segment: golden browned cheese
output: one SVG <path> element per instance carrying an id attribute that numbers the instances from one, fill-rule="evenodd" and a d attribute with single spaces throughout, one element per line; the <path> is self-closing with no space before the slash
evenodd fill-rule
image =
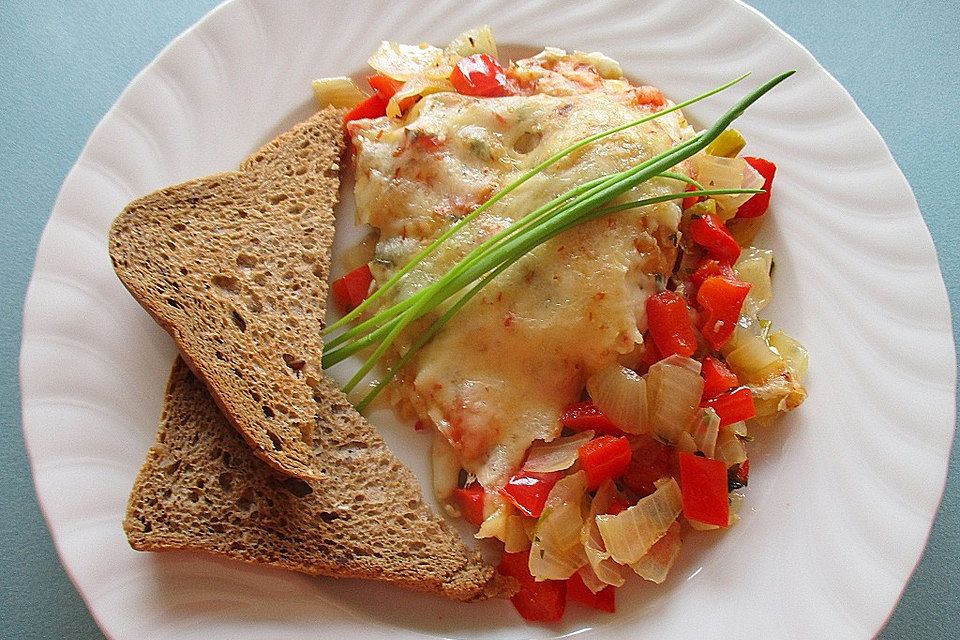
<path id="1" fill-rule="evenodd" d="M 655 289 L 655 276 L 671 273 L 680 208 L 672 202 L 617 213 L 573 229 L 536 248 L 487 286 L 424 348 L 401 379 L 402 394 L 422 418 L 434 423 L 460 453 L 462 465 L 488 488 L 502 487 L 534 439 L 550 440 L 559 433 L 562 408 L 578 399 L 588 374 L 634 349 L 645 329 L 644 302 Z M 357 165 L 357 218 L 382 230 L 378 256 L 386 273 L 404 263 L 418 248 L 552 154 L 585 137 L 650 113 L 610 91 L 628 84 L 618 80 L 597 89 L 563 95 L 534 94 L 499 98 L 474 98 L 451 93 L 428 95 L 401 120 L 381 119 L 362 121 L 352 129 Z M 394 300 L 408 296 L 445 273 L 473 247 L 543 203 L 585 181 L 628 168 L 688 138 L 693 132 L 677 111 L 590 145 L 543 172 L 477 218 L 469 227 L 403 279 Z M 683 183 L 656 178 L 619 197 L 618 202 L 683 190 Z"/>

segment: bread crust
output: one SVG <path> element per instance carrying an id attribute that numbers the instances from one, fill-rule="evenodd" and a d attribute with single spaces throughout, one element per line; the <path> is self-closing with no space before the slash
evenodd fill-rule
<path id="1" fill-rule="evenodd" d="M 117 275 L 134 297 L 173 338 L 187 363 L 207 385 L 218 405 L 261 459 L 283 473 L 305 479 L 323 480 L 313 456 L 313 432 L 323 400 L 316 393 L 323 375 L 320 363 L 331 244 L 334 232 L 334 208 L 338 199 L 340 155 L 344 146 L 340 111 L 327 109 L 270 142 L 243 163 L 239 171 L 216 174 L 156 191 L 129 204 L 113 223 L 109 238 L 109 252 Z"/>

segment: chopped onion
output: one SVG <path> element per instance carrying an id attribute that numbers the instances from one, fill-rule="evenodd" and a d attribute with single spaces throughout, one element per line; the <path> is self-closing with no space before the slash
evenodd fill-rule
<path id="1" fill-rule="evenodd" d="M 634 572 L 642 578 L 660 585 L 664 581 L 678 556 L 681 546 L 680 526 L 678 522 L 673 522 L 666 533 L 660 538 L 640 560 L 630 565 Z"/>
<path id="2" fill-rule="evenodd" d="M 583 547 L 580 543 L 580 532 L 582 528 L 586 496 L 586 475 L 581 471 L 560 479 L 549 493 L 543 512 L 537 523 L 532 541 L 528 564 L 531 574 L 538 580 L 550 579 L 565 580 L 587 562 Z"/>
<path id="3" fill-rule="evenodd" d="M 508 516 L 505 527 L 504 550 L 508 553 L 514 553 L 527 550 L 531 545 L 531 540 L 528 531 L 536 523 L 533 519 L 520 514 L 515 513 Z"/>
<path id="4" fill-rule="evenodd" d="M 803 381 L 806 375 L 809 360 L 807 351 L 800 343 L 782 331 L 777 331 L 769 336 L 768 341 L 769 345 L 778 351 L 783 359 L 788 369 L 798 383 Z"/>
<path id="5" fill-rule="evenodd" d="M 598 489 L 591 503 L 590 508 L 581 531 L 581 538 L 589 565 L 580 569 L 581 575 L 588 573 L 598 582 L 604 586 L 609 585 L 620 586 L 624 585 L 626 575 L 624 567 L 610 558 L 596 523 L 596 516 L 607 511 L 617 494 L 616 488 L 612 480 L 606 480 Z M 597 584 L 584 579 L 585 584 L 595 593 L 600 590 L 592 588 L 591 584 Z"/>
<path id="6" fill-rule="evenodd" d="M 772 251 L 759 249 L 751 246 L 744 249 L 733 268 L 740 280 L 751 283 L 751 287 L 745 302 L 744 308 L 751 313 L 756 313 L 766 307 L 772 298 L 772 288 L 770 274 L 773 262 L 774 255 Z"/>
<path id="7" fill-rule="evenodd" d="M 635 372 L 616 363 L 612 363 L 593 374 L 587 381 L 587 390 L 595 405 L 620 428 L 628 433 L 637 434 L 644 433 L 647 429 L 648 418 L 647 413 L 647 382 Z"/>
<path id="8" fill-rule="evenodd" d="M 705 154 L 697 154 L 692 158 L 695 174 L 698 182 L 708 189 L 722 189 L 733 188 L 760 189 L 764 183 L 764 178 L 742 158 L 738 157 L 730 158 Z M 752 194 L 729 195 L 713 196 L 717 203 L 717 213 L 722 220 L 733 218 L 738 207 L 754 195 Z"/>
<path id="9" fill-rule="evenodd" d="M 426 44 L 414 45 L 408 45 L 391 42 L 383 41 L 378 49 L 368 60 L 368 64 L 378 72 L 395 80 L 406 81 L 423 74 L 427 68 L 438 63 L 444 54 L 443 50 Z"/>
<path id="10" fill-rule="evenodd" d="M 731 370 L 735 373 L 741 381 L 759 383 L 784 372 L 786 368 L 784 361 L 776 351 L 772 350 L 765 340 L 759 335 L 750 335 L 738 340 L 737 348 L 726 355 L 726 360 Z"/>
<path id="11" fill-rule="evenodd" d="M 471 29 L 461 34 L 450 43 L 445 49 L 447 53 L 455 55 L 459 57 L 464 57 L 475 54 L 487 54 L 496 58 L 497 56 L 497 48 L 492 31 L 489 26 L 485 25 L 478 28 Z"/>
<path id="12" fill-rule="evenodd" d="M 615 561 L 625 564 L 632 564 L 638 561 L 667 531 L 682 511 L 682 500 L 680 488 L 675 479 L 671 478 L 659 485 L 654 493 L 641 499 L 637 504 L 616 515 L 598 515 L 596 519 L 599 530 L 607 550 Z"/>
<path id="13" fill-rule="evenodd" d="M 403 114 L 400 106 L 403 102 L 411 98 L 418 98 L 435 93 L 447 91 L 454 92 L 454 88 L 446 76 L 438 78 L 417 77 L 406 81 L 388 101 L 386 112 L 389 117 L 399 117 Z"/>
<path id="14" fill-rule="evenodd" d="M 697 450 L 701 451 L 707 458 L 713 458 L 720 424 L 720 419 L 716 412 L 711 408 L 706 408 L 702 410 L 699 418 L 695 424 L 691 434 L 696 444 Z"/>
<path id="15" fill-rule="evenodd" d="M 331 106 L 338 108 L 352 108 L 369 96 L 362 92 L 350 78 L 340 77 L 316 79 L 312 83 L 315 99 L 320 108 Z"/>
<path id="16" fill-rule="evenodd" d="M 729 510 L 728 527 L 737 523 L 740 519 L 740 512 L 745 501 L 745 496 L 739 492 L 731 492 L 729 495 Z"/>
<path id="17" fill-rule="evenodd" d="M 538 441 L 531 447 L 526 461 L 523 466 L 523 470 L 535 472 L 549 472 L 566 470 L 574 464 L 578 457 L 579 447 L 593 438 L 594 433 L 591 429 L 571 436 L 559 437 L 547 443 Z"/>
<path id="18" fill-rule="evenodd" d="M 680 433 L 674 446 L 678 452 L 685 452 L 694 453 L 698 451 L 698 447 L 696 442 L 691 434 L 685 431 Z"/>
<path id="19" fill-rule="evenodd" d="M 727 429 L 721 429 L 718 435 L 715 454 L 715 459 L 723 461 L 728 468 L 747 460 L 747 454 L 746 449 L 739 437 Z"/>
<path id="20" fill-rule="evenodd" d="M 458 485 L 461 466 L 458 453 L 442 434 L 435 431 L 431 450 L 432 458 L 432 474 L 434 494 L 439 504 L 445 505 L 445 510 L 456 516 L 460 515 L 456 506 L 451 503 L 451 498 Z"/>
<path id="21" fill-rule="evenodd" d="M 676 443 L 681 432 L 686 431 L 696 417 L 703 388 L 703 379 L 699 374 L 700 364 L 694 360 L 680 356 L 671 356 L 651 366 L 647 378 L 649 425 L 650 432 L 657 437 L 669 443 Z"/>

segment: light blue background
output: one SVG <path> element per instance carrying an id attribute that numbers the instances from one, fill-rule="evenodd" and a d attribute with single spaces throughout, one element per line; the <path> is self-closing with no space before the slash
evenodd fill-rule
<path id="1" fill-rule="evenodd" d="M 172 39 L 216 4 L 207 0 L 34 2 L 29 0 L 4 0 L 0 5 L 0 192 L 2 304 L 0 308 L 0 417 L 5 435 L 0 451 L 0 566 L 3 572 L 0 608 L 0 638 L 102 638 L 60 565 L 37 506 L 21 435 L 17 368 L 23 299 L 39 237 L 61 183 L 89 134 L 132 77 Z M 956 343 L 960 277 L 958 174 L 960 92 L 957 79 L 960 45 L 960 5 L 956 2 L 917 1 L 755 0 L 752 4 L 802 43 L 839 79 L 884 137 L 913 188 L 936 245 L 950 297 Z M 960 470 L 955 446 L 945 497 L 925 555 L 881 638 L 939 638 L 954 635 L 960 627 Z"/>

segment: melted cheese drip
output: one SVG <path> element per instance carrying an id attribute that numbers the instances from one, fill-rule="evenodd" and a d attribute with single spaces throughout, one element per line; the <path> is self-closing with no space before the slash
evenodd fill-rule
<path id="1" fill-rule="evenodd" d="M 654 277 L 671 273 L 680 209 L 674 202 L 622 212 L 579 226 L 534 249 L 483 290 L 422 350 L 399 382 L 404 396 L 419 416 L 433 422 L 459 452 L 463 466 L 487 488 L 500 488 L 517 468 L 532 441 L 557 437 L 563 408 L 579 399 L 587 375 L 635 348 L 646 326 L 644 302 L 655 289 Z M 557 151 L 586 136 L 637 118 L 646 112 L 598 91 L 558 96 L 539 94 L 482 100 L 445 92 L 425 97 L 402 122 L 379 118 L 352 129 L 357 153 L 357 218 L 381 229 L 381 247 L 397 246 L 397 238 L 416 239 L 418 248 L 502 188 Z M 551 198 L 584 181 L 627 168 L 676 144 L 692 133 L 681 115 L 672 113 L 589 146 L 537 176 L 481 216 L 405 278 L 397 296 L 406 296 L 441 276 L 475 245 Z M 659 178 L 643 184 L 620 198 L 627 201 L 684 189 L 683 184 Z"/>

